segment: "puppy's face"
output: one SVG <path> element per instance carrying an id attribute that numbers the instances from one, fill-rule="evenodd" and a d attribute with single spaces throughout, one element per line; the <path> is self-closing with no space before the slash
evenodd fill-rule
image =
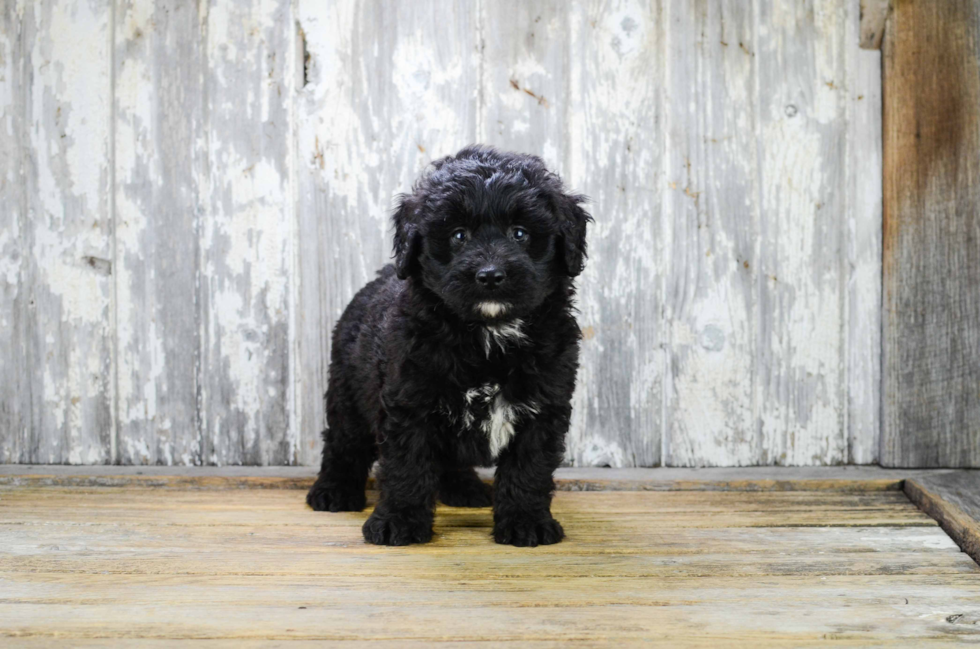
<path id="1" fill-rule="evenodd" d="M 473 147 L 434 163 L 432 170 L 419 181 L 412 195 L 404 198 L 395 218 L 396 265 L 400 278 L 414 277 L 437 296 L 462 319 L 497 323 L 521 317 L 536 309 L 566 278 L 579 274 L 585 253 L 585 229 L 589 216 L 577 205 L 583 198 L 564 194 L 560 181 L 536 157 L 498 152 L 494 149 Z"/>
<path id="2" fill-rule="evenodd" d="M 436 214 L 426 219 L 423 235 L 423 247 L 419 262 L 422 282 L 464 319 L 503 320 L 521 316 L 539 306 L 555 287 L 558 273 L 554 272 L 556 239 L 560 236 L 546 206 L 539 200 L 520 200 L 520 196 L 507 196 L 512 188 L 491 177 L 486 184 L 481 183 L 461 195 L 459 204 L 443 206 Z"/>

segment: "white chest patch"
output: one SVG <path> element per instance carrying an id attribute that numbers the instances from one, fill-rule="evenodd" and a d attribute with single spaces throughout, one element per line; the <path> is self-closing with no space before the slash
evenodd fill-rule
<path id="1" fill-rule="evenodd" d="M 487 384 L 481 387 L 468 390 L 464 395 L 465 408 L 462 422 L 466 428 L 472 427 L 478 415 L 480 419 L 479 428 L 489 439 L 491 455 L 496 458 L 501 451 L 505 449 L 515 434 L 515 426 L 521 417 L 538 413 L 537 408 L 533 403 L 523 404 L 511 403 L 503 397 L 498 384 Z"/>
<path id="2" fill-rule="evenodd" d="M 523 331 L 524 322 L 520 319 L 516 319 L 512 321 L 500 324 L 488 325 L 483 329 L 485 353 L 488 359 L 494 344 L 503 352 L 506 352 L 506 345 L 510 343 L 519 345 L 524 343 L 527 339 L 526 335 Z"/>

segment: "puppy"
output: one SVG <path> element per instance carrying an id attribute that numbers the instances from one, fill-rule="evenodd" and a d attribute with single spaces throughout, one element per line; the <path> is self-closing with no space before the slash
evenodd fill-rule
<path id="1" fill-rule="evenodd" d="M 433 163 L 394 213 L 394 262 L 356 294 L 334 329 L 321 471 L 306 500 L 317 511 L 358 511 L 364 508 L 366 479 L 375 459 L 379 459 L 379 502 L 363 527 L 364 539 L 373 544 L 398 545 L 428 542 L 431 538 L 436 495 L 448 506 L 493 507 L 493 539 L 498 543 L 526 546 L 558 543 L 564 531 L 550 513 L 554 472 L 563 457 L 578 363 L 580 331 L 572 313 L 573 280 L 584 267 L 588 215 L 580 205 L 585 197 L 566 193 L 560 180 L 538 157 L 473 146 Z M 480 480 L 473 466 L 497 466 L 492 490 Z"/>

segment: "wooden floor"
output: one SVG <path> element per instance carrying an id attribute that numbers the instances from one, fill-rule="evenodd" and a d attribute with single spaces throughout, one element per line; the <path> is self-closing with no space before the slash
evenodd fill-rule
<path id="1" fill-rule="evenodd" d="M 330 639 L 340 646 L 367 644 L 396 647 L 487 646 L 509 641 L 530 647 L 598 646 L 621 647 L 657 642 L 675 647 L 933 646 L 980 642 L 980 567 L 899 490 L 869 481 L 868 491 L 653 491 L 558 492 L 553 506 L 569 537 L 560 545 L 528 549 L 496 545 L 490 541 L 491 511 L 439 507 L 434 543 L 401 549 L 364 545 L 359 528 L 369 513 L 318 514 L 304 506 L 304 491 L 266 479 L 261 489 L 226 488 L 241 481 L 174 482 L 174 486 L 67 486 L 32 480 L 0 486 L 0 646 L 167 646 L 177 637 L 206 647 L 313 646 Z"/>

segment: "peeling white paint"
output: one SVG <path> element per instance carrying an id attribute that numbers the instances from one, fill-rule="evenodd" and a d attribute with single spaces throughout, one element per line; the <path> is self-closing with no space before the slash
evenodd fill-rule
<path id="1" fill-rule="evenodd" d="M 669 380 L 664 397 L 663 459 L 668 465 L 738 465 L 759 463 L 753 390 L 755 381 L 754 282 L 757 255 L 752 243 L 758 236 L 754 120 L 756 113 L 754 58 L 746 52 L 753 30 L 751 7 L 744 3 L 721 2 L 708 5 L 707 12 L 691 12 L 675 2 L 669 6 L 671 28 L 665 32 L 669 55 L 666 71 L 665 105 L 667 166 L 664 202 L 664 235 L 667 269 L 664 324 L 669 334 Z"/>
<path id="2" fill-rule="evenodd" d="M 291 189 L 289 185 L 291 113 L 287 106 L 294 78 L 285 74 L 292 49 L 293 21 L 281 19 L 289 14 L 290 2 L 282 0 L 263 0 L 254 2 L 211 7 L 208 14 L 210 85 L 208 212 L 203 231 L 204 267 L 210 316 L 206 332 L 205 425 L 218 463 L 292 462 L 294 458 L 281 456 L 291 404 L 282 400 L 290 377 L 277 371 L 288 352 L 291 259 L 290 240 L 295 236 L 289 212 Z M 227 44 L 237 44 L 238 56 Z"/>
<path id="3" fill-rule="evenodd" d="M 45 431 L 37 461 L 105 462 L 104 421 L 117 411 L 123 460 L 156 463 L 316 461 L 331 328 L 351 296 L 390 258 L 389 209 L 429 161 L 476 140 L 542 155 L 573 189 L 591 196 L 590 259 L 579 283 L 582 360 L 567 461 L 577 464 L 819 464 L 876 459 L 879 363 L 880 186 L 880 60 L 875 52 L 858 59 L 855 3 L 835 0 L 810 7 L 787 2 L 647 3 L 617 0 L 600 7 L 577 0 L 545 6 L 484 2 L 435 13 L 397 2 L 382 21 L 373 5 L 280 0 L 200 4 L 193 16 L 174 11 L 165 21 L 151 2 L 117 8 L 114 43 L 110 43 L 109 8 L 83 1 L 33 4 L 19 1 L 18 20 L 36 22 L 39 36 L 27 47 L 32 85 L 0 84 L 0 139 L 21 138 L 34 157 L 24 167 L 36 192 L 24 213 L 13 209 L 0 234 L 0 325 L 12 331 L 13 302 L 31 299 L 43 331 L 29 333 L 44 358 L 34 380 Z M 0 34 L 1 75 L 13 75 L 14 33 Z M 5 183 L 26 184 L 19 162 L 0 159 Z M 116 96 L 109 92 L 112 59 Z"/>
<path id="4" fill-rule="evenodd" d="M 847 232 L 847 286 L 845 359 L 847 404 L 846 417 L 848 462 L 866 464 L 878 461 L 880 420 L 882 283 L 882 182 L 882 140 L 881 51 L 847 48 L 848 74 L 846 104 L 848 115 L 847 152 L 848 205 Z M 859 10 L 852 2 L 845 37 L 846 45 L 860 38 L 860 27 L 853 14 Z"/>
<path id="5" fill-rule="evenodd" d="M 0 373 L 14 375 L 11 393 L 0 389 L 0 437 L 4 461 L 96 463 L 109 459 L 102 424 L 110 420 L 113 395 L 105 376 L 111 373 L 110 281 L 101 269 L 111 255 L 108 243 L 109 109 L 110 86 L 107 67 L 91 68 L 92 62 L 108 60 L 108 9 L 71 0 L 63 3 L 18 3 L 13 25 L 5 25 L 0 50 L 0 134 L 0 150 L 9 153 L 0 159 L 0 181 L 5 211 L 0 230 L 0 356 Z M 18 41 L 33 33 L 31 42 Z M 4 365 L 10 357 L 17 366 Z"/>
<path id="6" fill-rule="evenodd" d="M 585 466 L 597 466 L 620 467 L 629 465 L 629 459 L 619 443 L 596 436 L 585 442 L 583 446 L 579 451 L 581 455 L 581 464 Z"/>
<path id="7" fill-rule="evenodd" d="M 589 231 L 589 259 L 578 283 L 579 321 L 584 331 L 579 379 L 574 400 L 568 460 L 577 465 L 608 464 L 615 467 L 659 463 L 664 364 L 660 319 L 663 306 L 661 279 L 666 273 L 660 229 L 663 125 L 659 116 L 664 69 L 661 17 L 656 7 L 637 2 L 612 2 L 599 11 L 585 3 L 567 4 L 570 57 L 565 79 L 557 79 L 544 93 L 558 94 L 554 106 L 567 102 L 566 125 L 544 122 L 541 149 L 553 158 L 569 187 L 591 197 L 587 207 L 597 219 Z M 515 148 L 525 148 L 520 140 L 504 143 Z"/>
<path id="8" fill-rule="evenodd" d="M 20 276 L 22 260 L 19 248 L 21 235 L 19 226 L 20 214 L 12 211 L 9 215 L 9 227 L 0 230 L 0 275 L 5 285 L 3 293 L 4 299 L 12 303 L 17 296 L 20 282 Z"/>

